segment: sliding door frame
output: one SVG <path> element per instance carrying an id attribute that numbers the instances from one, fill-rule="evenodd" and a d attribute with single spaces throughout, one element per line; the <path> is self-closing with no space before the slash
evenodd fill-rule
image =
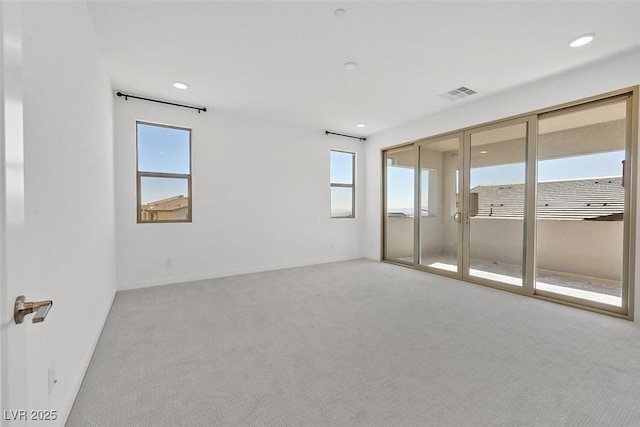
<path id="1" fill-rule="evenodd" d="M 460 183 L 458 198 L 458 211 L 462 217 L 464 210 L 464 203 L 462 195 L 462 184 L 463 166 L 462 162 L 464 145 L 464 132 L 453 132 L 434 137 L 422 139 L 414 142 L 416 149 L 417 169 L 418 173 L 415 174 L 415 216 L 416 219 L 414 227 L 414 267 L 420 270 L 441 275 L 458 279 L 462 279 L 462 266 L 463 261 L 462 257 L 464 241 L 463 230 L 463 224 L 459 223 L 457 227 L 457 248 L 456 252 L 457 264 L 457 272 L 452 272 L 427 266 L 421 264 L 421 249 L 422 239 L 420 227 L 422 202 L 421 200 L 422 190 L 421 186 L 422 182 L 421 177 L 421 147 L 426 146 L 451 139 L 458 139 L 458 167 Z M 441 185 L 445 182 L 443 177 Z"/>
<path id="2" fill-rule="evenodd" d="M 634 272 L 633 267 L 635 255 L 635 231 L 636 209 L 632 207 L 632 200 L 635 204 L 634 192 L 636 187 L 635 180 L 635 168 L 632 164 L 633 159 L 637 161 L 637 142 L 633 144 L 633 123 L 634 109 L 633 102 L 635 98 L 631 92 L 625 94 L 607 97 L 574 106 L 539 114 L 538 117 L 542 119 L 580 111 L 626 100 L 625 164 L 623 173 L 625 198 L 623 218 L 623 239 L 621 308 L 599 302 L 586 300 L 543 290 L 535 289 L 535 295 L 547 299 L 562 300 L 568 303 L 583 306 L 587 305 L 599 310 L 614 312 L 623 315 L 633 316 L 633 296 L 631 283 Z"/>
<path id="3" fill-rule="evenodd" d="M 399 265 L 415 267 L 416 262 L 415 253 L 416 255 L 415 238 L 416 232 L 415 217 L 413 231 L 414 235 L 413 262 L 408 262 L 397 259 L 387 259 L 387 224 L 388 220 L 387 213 L 387 154 L 391 154 L 395 152 L 406 151 L 412 148 L 414 160 L 416 157 L 417 146 L 412 143 L 408 144 L 403 144 L 393 147 L 387 149 L 381 150 L 382 156 L 382 192 L 381 196 L 382 200 L 381 242 L 381 260 Z M 415 211 L 415 201 L 416 195 L 415 184 L 414 186 L 414 213 Z M 416 174 L 417 176 L 415 165 L 414 168 L 414 181 Z"/>
<path id="4" fill-rule="evenodd" d="M 633 320 L 635 308 L 635 294 L 637 230 L 638 189 L 639 100 L 640 86 L 634 86 L 538 110 L 448 132 L 381 149 L 382 165 L 382 187 L 381 260 L 433 273 L 557 303 L 626 319 Z M 569 110 L 588 108 L 598 103 L 627 97 L 627 124 L 625 158 L 625 197 L 622 290 L 622 308 L 535 289 L 536 273 L 536 226 L 538 122 L 540 118 L 563 113 Z M 502 127 L 527 122 L 527 133 L 524 231 L 523 287 L 513 286 L 469 276 L 468 218 L 469 195 L 470 135 L 479 131 Z M 459 237 L 458 256 L 463 258 L 456 274 L 420 265 L 420 216 L 420 184 L 419 174 L 415 172 L 414 256 L 413 264 L 388 260 L 385 255 L 386 193 L 386 153 L 402 148 L 414 147 L 415 160 L 419 163 L 419 146 L 454 137 L 463 134 L 461 151 L 462 161 L 460 173 L 461 187 L 460 208 L 463 224 Z M 416 163 L 416 171 L 421 164 Z"/>
<path id="5" fill-rule="evenodd" d="M 535 216 L 535 206 L 536 190 L 535 185 L 531 186 L 529 179 L 532 174 L 535 178 L 537 137 L 537 115 L 527 115 L 517 118 L 496 122 L 486 125 L 477 126 L 464 131 L 463 172 L 462 192 L 464 201 L 463 206 L 468 207 L 470 203 L 471 139 L 472 134 L 503 128 L 520 124 L 526 124 L 525 159 L 525 193 L 523 227 L 522 286 L 515 286 L 488 279 L 470 275 L 470 217 L 468 209 L 463 210 L 463 233 L 465 237 L 463 251 L 463 263 L 462 268 L 463 280 L 491 287 L 528 295 L 534 295 L 533 282 L 529 281 L 529 277 L 535 277 L 534 254 L 530 249 L 535 247 L 535 220 L 530 220 L 531 210 Z"/>

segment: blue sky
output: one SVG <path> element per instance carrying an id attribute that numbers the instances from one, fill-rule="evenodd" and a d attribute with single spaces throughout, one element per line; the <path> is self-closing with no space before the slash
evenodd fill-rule
<path id="1" fill-rule="evenodd" d="M 353 163 L 353 154 L 344 152 L 334 151 L 332 150 L 330 154 L 330 177 L 331 183 L 351 184 L 353 171 L 352 165 Z"/>
<path id="2" fill-rule="evenodd" d="M 189 137 L 189 132 L 184 130 L 138 123 L 138 171 L 186 174 L 190 173 Z M 141 184 L 141 200 L 142 204 L 180 195 L 188 196 L 188 183 L 186 179 L 168 178 L 159 178 L 143 177 Z"/>
<path id="3" fill-rule="evenodd" d="M 612 152 L 571 157 L 542 161 L 538 163 L 538 180 L 542 182 L 548 181 L 600 177 L 621 176 L 622 167 L 621 162 L 624 158 L 625 151 Z M 388 167 L 387 171 L 388 181 L 388 211 L 394 211 L 405 210 L 413 206 L 413 169 L 399 167 Z M 471 188 L 481 185 L 524 183 L 525 167 L 524 163 L 512 164 L 471 169 Z"/>
<path id="4" fill-rule="evenodd" d="M 181 195 L 188 196 L 188 181 L 184 179 L 162 178 L 150 177 L 142 177 L 141 188 L 141 203 L 144 204 Z"/>

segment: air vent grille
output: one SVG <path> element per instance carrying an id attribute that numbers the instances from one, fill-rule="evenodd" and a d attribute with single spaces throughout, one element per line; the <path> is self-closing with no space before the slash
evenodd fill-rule
<path id="1" fill-rule="evenodd" d="M 459 88 L 451 90 L 445 93 L 441 94 L 441 96 L 452 101 L 454 101 L 476 94 L 477 92 L 464 86 L 459 87 Z"/>

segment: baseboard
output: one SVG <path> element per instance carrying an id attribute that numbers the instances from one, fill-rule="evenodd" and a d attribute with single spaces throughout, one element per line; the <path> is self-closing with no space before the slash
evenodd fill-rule
<path id="1" fill-rule="evenodd" d="M 116 292 L 114 292 L 109 305 L 102 317 L 102 323 L 98 333 L 93 339 L 88 351 L 82 359 L 81 368 L 71 387 L 71 392 L 58 413 L 57 423 L 56 426 L 61 427 L 65 426 L 82 384 L 91 360 L 101 335 L 114 302 L 116 294 Z"/>
<path id="2" fill-rule="evenodd" d="M 130 290 L 158 286 L 212 279 L 232 276 L 246 274 L 250 274 L 284 269 L 302 267 L 337 262 L 354 260 L 363 258 L 361 254 L 355 254 L 350 256 L 344 257 L 329 258 L 310 262 L 292 263 L 286 263 L 267 266 L 262 266 L 244 269 L 227 270 L 217 271 L 199 275 L 181 276 L 177 276 L 169 278 L 153 279 L 147 281 L 131 282 L 127 282 L 123 283 L 118 286 L 118 291 Z"/>

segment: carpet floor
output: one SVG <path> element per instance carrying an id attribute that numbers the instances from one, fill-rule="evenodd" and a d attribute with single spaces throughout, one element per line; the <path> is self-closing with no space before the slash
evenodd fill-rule
<path id="1" fill-rule="evenodd" d="M 66 426 L 572 426 L 640 426 L 640 327 L 631 322 L 391 265 L 364 259 L 143 289 L 118 293 Z"/>

